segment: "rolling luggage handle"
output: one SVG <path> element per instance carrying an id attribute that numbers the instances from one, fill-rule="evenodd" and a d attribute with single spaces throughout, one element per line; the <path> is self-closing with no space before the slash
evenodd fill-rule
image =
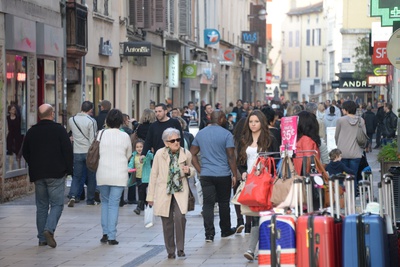
<path id="1" fill-rule="evenodd" d="M 304 180 L 306 189 L 306 193 L 307 211 L 309 213 L 314 211 L 313 205 L 313 201 L 312 192 L 313 191 L 311 178 L 310 176 L 306 176 Z"/>
<path id="2" fill-rule="evenodd" d="M 374 193 L 372 189 L 373 181 L 372 176 L 372 172 L 370 171 L 364 171 L 366 172 L 361 172 L 362 178 L 362 180 L 370 181 L 369 182 L 371 186 L 370 194 L 368 195 L 370 203 L 372 201 L 374 201 L 374 195 L 373 195 Z M 366 179 L 366 176 L 368 176 L 368 179 Z"/>
<path id="3" fill-rule="evenodd" d="M 345 191 L 346 193 L 344 194 L 345 200 L 345 214 L 347 215 L 354 214 L 355 212 L 355 192 L 354 183 L 355 177 L 352 175 L 346 175 L 346 177 L 344 179 Z"/>
<path id="4" fill-rule="evenodd" d="M 370 181 L 364 180 L 360 180 L 358 183 L 358 185 L 360 196 L 361 211 L 363 212 L 366 208 L 367 203 L 367 199 L 366 195 L 368 194 L 368 202 L 371 202 L 372 198 L 371 197 L 371 185 Z"/>
<path id="5" fill-rule="evenodd" d="M 383 187 L 384 201 L 385 211 L 392 220 L 392 221 L 395 227 L 396 225 L 396 215 L 395 208 L 393 183 L 392 180 L 393 176 L 390 174 L 384 174 L 383 177 L 384 189 Z"/>
<path id="6" fill-rule="evenodd" d="M 339 181 L 345 179 L 344 175 L 331 175 L 329 181 L 329 189 L 330 195 L 329 193 L 330 201 L 330 206 L 332 217 L 336 219 L 340 219 L 340 205 L 339 186 Z M 335 189 L 333 191 L 333 185 Z M 334 194 L 333 196 L 333 192 L 335 192 Z"/>

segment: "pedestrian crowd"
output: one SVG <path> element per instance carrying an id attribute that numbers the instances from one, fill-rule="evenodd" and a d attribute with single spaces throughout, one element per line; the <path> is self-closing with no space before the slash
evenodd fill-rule
<path id="1" fill-rule="evenodd" d="M 350 99 L 317 103 L 313 101 L 300 103 L 296 101 L 288 102 L 272 101 L 268 104 L 258 101 L 251 103 L 238 99 L 235 106 L 232 102 L 225 109 L 220 102 L 213 105 L 202 102 L 199 108 L 191 101 L 182 108 L 166 104 L 152 102 L 139 119 L 132 119 L 118 109 L 113 109 L 110 100 L 101 100 L 99 114 L 94 118 L 94 104 L 89 101 L 83 101 L 80 112 L 68 119 L 68 131 L 55 121 L 54 108 L 48 104 L 41 105 L 38 110 L 40 121 L 29 129 L 23 144 L 23 156 L 28 164 L 30 181 L 35 183 L 37 225 L 39 246 L 57 247 L 54 234 L 64 206 L 65 178 L 71 174 L 72 179 L 67 206 L 71 208 L 84 199 L 89 206 L 101 204 L 101 218 L 102 234 L 100 242 L 117 246 L 118 209 L 127 204 L 137 204 L 133 214 L 139 215 L 148 207 L 152 207 L 154 215 L 161 217 L 165 245 L 168 258 L 184 257 L 185 233 L 191 182 L 195 177 L 199 178 L 202 190 L 202 214 L 206 242 L 213 242 L 217 232 L 214 225 L 214 213 L 217 206 L 221 239 L 244 232 L 250 236 L 249 248 L 243 253 L 248 260 L 254 260 L 258 241 L 260 216 L 256 213 L 246 210 L 240 205 L 234 205 L 237 218 L 236 227 L 232 227 L 230 213 L 232 190 L 234 194 L 241 181 L 247 178 L 260 152 L 268 152 L 277 163 L 282 138 L 280 129 L 282 117 L 298 115 L 296 148 L 301 151 L 316 151 L 316 155 L 330 174 L 345 172 L 358 176 L 365 154 L 372 151 L 372 138 L 376 138 L 376 149 L 393 141 L 397 131 L 397 117 L 392 110 L 392 104 L 378 101 L 372 104 L 358 104 Z M 99 141 L 99 164 L 97 170 L 89 170 L 86 165 L 86 158 L 92 143 Z M 367 145 L 361 146 L 356 142 L 359 126 L 369 139 Z M 296 173 L 301 174 L 305 172 L 301 158 L 293 160 Z M 195 137 L 189 131 L 189 127 L 200 127 Z M 336 148 L 328 152 L 328 146 L 330 141 L 334 141 Z M 330 129 L 334 129 L 333 140 L 329 140 Z M 124 191 L 127 187 L 127 199 Z"/>

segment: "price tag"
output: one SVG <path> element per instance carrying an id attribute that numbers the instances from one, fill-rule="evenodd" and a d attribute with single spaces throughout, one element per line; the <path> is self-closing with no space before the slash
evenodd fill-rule
<path id="1" fill-rule="evenodd" d="M 292 116 L 288 117 L 282 117 L 281 122 L 281 129 L 282 147 L 287 149 L 290 150 L 296 150 L 297 134 L 297 132 L 298 116 Z"/>

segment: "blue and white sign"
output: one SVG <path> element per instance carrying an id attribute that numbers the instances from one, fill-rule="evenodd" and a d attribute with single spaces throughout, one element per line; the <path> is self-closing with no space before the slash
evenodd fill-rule
<path id="1" fill-rule="evenodd" d="M 217 44 L 219 42 L 220 38 L 220 33 L 215 29 L 205 29 L 204 32 L 204 44 L 206 45 Z"/>
<path id="2" fill-rule="evenodd" d="M 258 32 L 244 31 L 242 31 L 242 43 L 245 44 L 258 44 Z"/>

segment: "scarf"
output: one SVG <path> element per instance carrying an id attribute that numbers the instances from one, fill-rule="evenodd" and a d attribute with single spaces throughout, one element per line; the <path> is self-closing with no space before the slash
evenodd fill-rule
<path id="1" fill-rule="evenodd" d="M 170 149 L 171 148 L 167 148 L 168 153 L 170 158 L 169 170 L 167 184 L 167 194 L 174 194 L 175 192 L 179 192 L 183 191 L 183 184 L 181 179 L 180 178 L 180 169 L 178 160 L 179 158 L 179 150 L 177 153 L 173 154 Z"/>

